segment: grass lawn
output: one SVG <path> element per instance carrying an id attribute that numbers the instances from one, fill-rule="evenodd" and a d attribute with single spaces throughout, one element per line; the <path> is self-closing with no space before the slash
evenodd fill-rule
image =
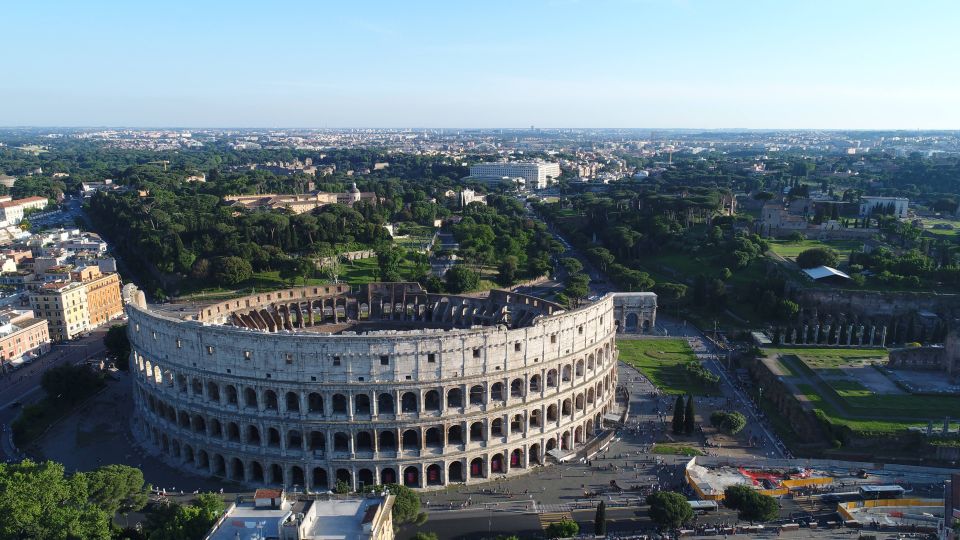
<path id="1" fill-rule="evenodd" d="M 684 339 L 647 339 L 645 340 L 618 340 L 617 344 L 620 354 L 620 359 L 638 369 L 663 392 L 670 394 L 688 394 L 702 396 L 720 395 L 718 389 L 705 385 L 688 374 L 685 365 L 689 362 L 697 362 L 696 356 Z"/>
<path id="2" fill-rule="evenodd" d="M 840 260 L 843 261 L 848 260 L 850 252 L 862 249 L 863 242 L 858 240 L 828 240 L 826 241 L 814 240 L 792 241 L 786 240 L 771 240 L 770 245 L 771 251 L 782 257 L 793 260 L 802 252 L 808 249 L 820 247 L 824 247 L 829 248 L 838 253 Z"/>
<path id="3" fill-rule="evenodd" d="M 686 445 L 674 443 L 656 443 L 651 451 L 655 454 L 670 455 L 682 455 L 690 457 L 697 456 L 701 456 L 706 455 L 702 451 L 696 448 Z"/>
<path id="4" fill-rule="evenodd" d="M 960 220 L 939 219 L 931 218 L 921 218 L 924 226 L 924 232 L 940 236 L 954 236 L 960 234 Z M 938 224 L 948 224 L 953 226 L 953 229 L 935 229 L 931 227 Z"/>
<path id="5" fill-rule="evenodd" d="M 946 416 L 955 417 L 960 409 L 960 397 L 950 396 L 930 396 L 906 394 L 879 394 L 857 381 L 846 377 L 846 373 L 839 369 L 841 365 L 886 358 L 885 352 L 876 350 L 852 349 L 780 349 L 783 354 L 795 355 L 783 357 L 779 360 L 796 374 L 807 378 L 809 382 L 796 384 L 801 393 L 833 423 L 847 426 L 855 431 L 872 434 L 900 431 L 910 426 L 923 425 L 932 420 L 936 423 Z M 821 382 L 819 388 L 828 393 L 833 402 L 842 404 L 840 410 L 823 396 L 814 381 Z"/>

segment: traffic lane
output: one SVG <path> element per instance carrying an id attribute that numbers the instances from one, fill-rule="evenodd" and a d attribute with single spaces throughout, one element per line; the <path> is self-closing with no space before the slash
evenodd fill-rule
<path id="1" fill-rule="evenodd" d="M 397 534 L 398 540 L 409 540 L 418 532 L 434 532 L 440 539 L 479 540 L 485 538 L 492 538 L 499 535 L 515 535 L 525 538 L 542 535 L 542 529 L 538 514 L 488 510 L 465 510 L 467 511 L 431 512 L 428 521 L 422 526 L 407 526 L 400 529 Z"/>

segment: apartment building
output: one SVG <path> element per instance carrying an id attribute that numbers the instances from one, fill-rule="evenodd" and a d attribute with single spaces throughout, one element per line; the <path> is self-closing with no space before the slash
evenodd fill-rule
<path id="1" fill-rule="evenodd" d="M 5 222 L 9 224 L 19 224 L 23 219 L 25 210 L 33 209 L 40 210 L 44 209 L 48 203 L 48 198 L 38 196 L 0 202 L 0 222 Z"/>
<path id="2" fill-rule="evenodd" d="M 561 171 L 558 163 L 540 162 L 487 162 L 469 166 L 470 177 L 479 179 L 523 178 L 526 189 L 543 189 L 547 187 L 550 180 L 555 180 L 560 177 Z"/>
<path id="3" fill-rule="evenodd" d="M 99 326 L 123 315 L 123 305 L 121 295 L 121 287 L 119 275 L 115 273 L 100 274 L 98 267 L 89 267 L 97 270 L 97 276 L 84 281 L 87 297 L 87 305 L 89 313 L 89 323 L 91 328 Z"/>
<path id="4" fill-rule="evenodd" d="M 7 309 L 0 312 L 0 364 L 19 361 L 24 358 L 35 357 L 50 351 L 50 337 L 46 320 L 36 318 L 31 310 Z"/>
<path id="5" fill-rule="evenodd" d="M 44 283 L 35 291 L 30 294 L 30 304 L 37 316 L 49 322 L 50 335 L 56 342 L 72 339 L 78 335 L 122 316 L 123 310 L 119 276 L 115 273 L 102 274 L 98 267 L 92 265 L 77 269 L 69 274 L 70 281 L 59 281 Z"/>

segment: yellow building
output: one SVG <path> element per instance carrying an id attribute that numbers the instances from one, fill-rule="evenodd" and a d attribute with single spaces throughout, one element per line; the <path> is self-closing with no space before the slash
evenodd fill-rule
<path id="1" fill-rule="evenodd" d="M 89 312 L 89 324 L 91 328 L 97 327 L 123 315 L 123 307 L 119 275 L 115 273 L 101 274 L 99 275 L 83 282 L 85 286 L 87 295 L 87 304 Z"/>
<path id="2" fill-rule="evenodd" d="M 77 282 L 54 282 L 45 284 L 30 295 L 30 305 L 37 317 L 48 321 L 50 338 L 57 342 L 71 339 L 84 332 L 89 328 L 89 312 L 87 304 L 87 294 L 85 284 Z"/>

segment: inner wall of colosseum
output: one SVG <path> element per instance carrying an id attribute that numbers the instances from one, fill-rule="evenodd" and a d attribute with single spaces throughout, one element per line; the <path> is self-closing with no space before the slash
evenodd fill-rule
<path id="1" fill-rule="evenodd" d="M 352 313 L 342 290 L 329 299 L 306 298 L 318 308 L 317 314 L 295 315 L 288 297 L 226 305 L 218 315 L 201 313 L 183 320 L 152 311 L 141 300 L 128 303 L 135 385 L 136 433 L 142 444 L 182 469 L 257 485 L 270 484 L 301 487 L 313 491 L 332 489 L 340 479 L 356 489 L 371 484 L 396 482 L 419 488 L 485 481 L 496 476 L 519 474 L 533 466 L 577 451 L 602 430 L 603 415 L 612 411 L 616 385 L 616 363 L 614 305 L 611 294 L 578 310 L 564 311 L 550 302 L 514 294 L 491 295 L 486 306 L 462 297 L 411 294 L 419 308 L 410 309 L 391 292 L 365 290 Z M 275 320 L 272 330 L 254 322 L 252 327 L 232 314 L 253 310 Z M 350 317 L 362 318 L 362 300 L 367 300 L 366 323 L 378 323 L 377 330 L 351 331 Z M 337 327 L 330 326 L 338 296 L 344 307 Z M 445 328 L 426 328 L 428 321 Z M 411 330 L 419 320 L 425 328 Z"/>

